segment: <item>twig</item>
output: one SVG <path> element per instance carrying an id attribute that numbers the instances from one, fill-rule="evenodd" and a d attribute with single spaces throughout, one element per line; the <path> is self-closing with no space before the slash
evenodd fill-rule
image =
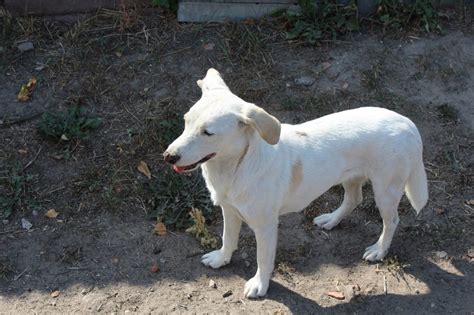
<path id="1" fill-rule="evenodd" d="M 33 163 L 38 157 L 43 147 L 40 147 L 40 148 L 33 159 L 24 166 L 23 171 L 25 171 L 28 167 L 32 165 Z"/>
<path id="2" fill-rule="evenodd" d="M 192 49 L 192 46 L 188 46 L 190 47 L 184 47 L 186 48 L 179 49 L 175 51 L 164 54 L 160 56 L 162 58 L 175 54 L 191 49 Z"/>
<path id="3" fill-rule="evenodd" d="M 36 113 L 29 116 L 23 117 L 13 121 L 8 121 L 0 123 L 0 128 L 7 128 L 11 126 L 16 124 L 20 124 L 34 119 L 38 117 L 44 113 L 42 112 L 38 112 L 40 113 Z"/>
<path id="4" fill-rule="evenodd" d="M 28 268 L 25 269 L 25 270 L 18 275 L 15 276 L 13 280 L 16 281 L 22 277 L 24 275 Z"/>
<path id="5" fill-rule="evenodd" d="M 66 269 L 71 270 L 81 270 L 88 269 L 88 267 L 69 267 Z"/>
<path id="6" fill-rule="evenodd" d="M 0 232 L 0 235 L 12 233 L 13 234 L 17 234 L 24 233 L 36 230 L 34 229 L 31 229 L 27 230 L 12 230 L 4 231 Z"/>
<path id="7" fill-rule="evenodd" d="M 384 273 L 383 278 L 383 287 L 384 293 L 386 296 L 387 292 L 387 285 L 386 276 Z"/>

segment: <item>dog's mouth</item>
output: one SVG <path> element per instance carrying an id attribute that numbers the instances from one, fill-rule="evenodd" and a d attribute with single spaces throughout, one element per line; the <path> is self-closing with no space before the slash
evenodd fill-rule
<path id="1" fill-rule="evenodd" d="M 173 165 L 172 167 L 175 172 L 179 173 L 188 172 L 192 171 L 196 169 L 202 164 L 213 158 L 216 154 L 217 153 L 212 153 L 208 155 L 204 157 L 204 158 L 193 164 L 185 166 L 181 166 Z"/>

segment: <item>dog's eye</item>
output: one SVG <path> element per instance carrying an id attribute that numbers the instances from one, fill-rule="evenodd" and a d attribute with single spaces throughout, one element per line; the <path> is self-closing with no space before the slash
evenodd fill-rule
<path id="1" fill-rule="evenodd" d="M 203 133 L 204 135 L 209 136 L 215 135 L 207 130 L 204 130 Z"/>

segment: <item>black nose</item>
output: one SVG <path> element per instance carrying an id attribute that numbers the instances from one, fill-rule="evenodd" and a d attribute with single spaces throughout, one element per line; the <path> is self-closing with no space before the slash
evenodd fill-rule
<path id="1" fill-rule="evenodd" d="M 180 155 L 172 155 L 167 152 L 164 152 L 163 155 L 165 161 L 171 164 L 175 164 L 180 159 Z"/>

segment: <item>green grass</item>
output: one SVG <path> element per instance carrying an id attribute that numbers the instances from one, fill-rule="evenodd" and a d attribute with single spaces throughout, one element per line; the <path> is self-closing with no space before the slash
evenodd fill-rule
<path id="1" fill-rule="evenodd" d="M 37 127 L 40 134 L 48 138 L 58 141 L 69 141 L 82 139 L 89 135 L 90 131 L 97 128 L 101 123 L 101 118 L 90 116 L 85 113 L 84 109 L 78 106 L 70 107 L 66 112 L 48 112 L 44 113 Z"/>
<path id="2" fill-rule="evenodd" d="M 287 20 L 290 29 L 287 33 L 287 39 L 301 39 L 311 44 L 314 44 L 321 39 L 328 38 L 336 39 L 340 35 L 345 33 L 359 30 L 359 20 L 357 14 L 357 8 L 355 1 L 351 1 L 349 5 L 343 5 L 334 0 L 322 0 L 317 2 L 314 0 L 299 0 L 301 10 L 296 12 L 288 11 L 283 15 Z"/>
<path id="3" fill-rule="evenodd" d="M 28 184 L 34 180 L 35 176 L 24 172 L 21 165 L 18 163 L 13 163 L 8 169 L 4 169 L 0 174 L 0 219 L 8 219 L 13 213 L 15 209 L 34 208 L 38 206 L 28 193 Z"/>
<path id="4" fill-rule="evenodd" d="M 152 209 L 149 214 L 152 218 L 156 218 L 164 223 L 169 227 L 179 229 L 183 229 L 189 227 L 192 223 L 189 213 L 193 207 L 201 210 L 207 222 L 211 222 L 215 216 L 214 207 L 212 203 L 207 189 L 200 173 L 196 172 L 189 175 L 177 174 L 169 170 L 164 170 L 157 180 L 146 184 L 145 189 L 145 194 L 149 198 L 148 202 Z"/>
<path id="5" fill-rule="evenodd" d="M 411 27 L 429 32 L 442 31 L 441 27 L 439 23 L 439 16 L 431 0 L 417 0 L 410 2 L 395 0 L 379 0 L 377 12 L 375 15 L 375 19 L 379 21 L 383 26 L 384 31 L 399 31 Z"/>

